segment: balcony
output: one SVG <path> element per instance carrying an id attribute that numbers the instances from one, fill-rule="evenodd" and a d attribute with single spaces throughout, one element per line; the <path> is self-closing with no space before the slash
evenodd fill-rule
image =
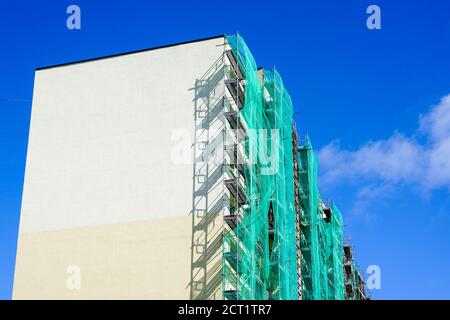
<path id="1" fill-rule="evenodd" d="M 332 209 L 327 207 L 326 207 L 324 208 L 323 209 L 323 218 L 326 223 L 332 222 L 331 221 L 332 213 Z"/>
<path id="2" fill-rule="evenodd" d="M 230 289 L 228 290 L 224 290 L 223 293 L 223 297 L 227 300 L 239 300 L 240 298 L 240 292 L 238 290 Z"/>
<path id="3" fill-rule="evenodd" d="M 352 253 L 350 245 L 346 244 L 345 244 L 343 248 L 344 250 L 344 252 L 345 258 L 349 261 L 353 260 Z"/>
<path id="4" fill-rule="evenodd" d="M 234 230 L 241 222 L 241 216 L 238 214 L 230 214 L 224 216 L 224 220 L 230 228 L 230 229 Z"/>
<path id="5" fill-rule="evenodd" d="M 243 87 L 239 80 L 225 80 L 225 84 L 233 99 L 239 109 L 242 109 L 245 103 L 245 92 Z"/>
<path id="6" fill-rule="evenodd" d="M 249 163 L 246 157 L 244 154 L 238 144 L 230 144 L 232 145 L 227 145 L 224 147 L 225 151 L 229 158 L 230 164 L 243 166 L 244 165 L 248 167 Z M 245 176 L 243 172 L 244 168 L 243 167 L 238 170 L 242 171 L 241 173 Z"/>
<path id="7" fill-rule="evenodd" d="M 232 50 L 229 50 L 225 51 L 226 56 L 228 59 L 236 77 L 236 78 L 241 79 L 245 79 L 245 75 L 239 64 L 233 51 Z"/>
<path id="8" fill-rule="evenodd" d="M 234 178 L 235 179 L 227 179 L 224 181 L 225 185 L 230 192 L 234 197 L 236 199 L 238 199 L 238 205 L 242 205 L 246 203 L 246 198 L 245 187 Z"/>
<path id="9" fill-rule="evenodd" d="M 347 283 L 345 284 L 346 296 L 349 297 L 353 297 L 354 293 L 353 286 L 351 284 Z"/>
<path id="10" fill-rule="evenodd" d="M 224 257 L 225 259 L 234 270 L 237 270 L 241 260 L 241 255 L 238 253 L 234 251 L 230 251 L 232 252 L 226 252 L 224 253 Z"/>
<path id="11" fill-rule="evenodd" d="M 243 120 L 239 115 L 237 111 L 230 111 L 224 113 L 225 117 L 227 120 L 229 124 L 231 129 L 236 132 L 235 134 L 239 142 L 243 141 L 246 135 L 247 130 L 247 126 Z"/>
<path id="12" fill-rule="evenodd" d="M 344 267 L 345 273 L 347 276 L 351 276 L 352 272 L 352 267 L 351 263 L 344 263 Z"/>

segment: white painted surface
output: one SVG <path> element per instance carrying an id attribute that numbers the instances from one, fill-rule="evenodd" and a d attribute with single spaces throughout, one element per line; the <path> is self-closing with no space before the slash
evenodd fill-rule
<path id="1" fill-rule="evenodd" d="M 30 131 L 22 205 L 20 229 L 21 234 L 151 219 L 187 216 L 192 208 L 192 164 L 175 164 L 171 159 L 171 153 L 175 144 L 171 137 L 174 130 L 184 130 L 194 137 L 194 110 L 195 82 L 220 58 L 223 51 L 223 37 L 199 42 L 42 70 L 36 72 Z"/>

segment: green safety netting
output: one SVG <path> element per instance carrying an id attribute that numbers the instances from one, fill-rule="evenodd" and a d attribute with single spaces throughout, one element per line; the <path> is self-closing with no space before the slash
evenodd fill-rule
<path id="1" fill-rule="evenodd" d="M 297 299 L 298 277 L 296 265 L 296 256 L 292 138 L 292 105 L 291 100 L 283 85 L 280 75 L 274 69 L 270 71 L 265 70 L 260 84 L 257 65 L 241 35 L 227 36 L 227 42 L 233 51 L 245 75 L 245 104 L 238 114 L 246 123 L 248 130 L 245 145 L 245 150 L 250 163 L 245 169 L 245 181 L 246 203 L 242 206 L 243 220 L 235 229 L 224 237 L 223 290 L 225 298 L 242 299 Z M 229 284 L 235 289 L 232 294 L 226 289 Z"/>
<path id="2" fill-rule="evenodd" d="M 296 229 L 294 201 L 294 185 L 292 133 L 292 121 L 293 111 L 291 99 L 283 84 L 281 77 L 276 70 L 259 70 L 251 53 L 241 36 L 233 35 L 225 37 L 245 75 L 245 102 L 238 115 L 246 122 L 248 130 L 245 143 L 245 152 L 250 161 L 248 166 L 244 166 L 246 201 L 238 210 L 242 210 L 243 219 L 237 227 L 224 236 L 223 247 L 223 297 L 229 299 L 298 299 L 299 276 L 297 268 Z M 318 162 L 309 140 L 299 150 L 300 219 L 301 275 L 302 299 L 311 300 L 344 299 L 344 285 L 342 241 L 342 217 L 337 207 L 331 206 L 331 217 L 328 221 L 324 217 L 326 206 L 320 195 L 317 184 L 317 172 Z"/>
<path id="3" fill-rule="evenodd" d="M 332 266 L 331 270 L 332 280 L 332 286 L 329 292 L 329 300 L 344 300 L 344 280 L 343 257 L 343 222 L 342 215 L 334 203 L 332 206 L 332 218 L 331 225 L 329 231 L 331 235 L 330 237 L 330 241 L 332 260 Z"/>
<path id="4" fill-rule="evenodd" d="M 300 162 L 300 172 L 299 177 L 300 181 L 301 207 L 301 240 L 302 262 L 302 298 L 306 300 L 340 300 L 344 299 L 343 240 L 342 228 L 343 226 L 342 216 L 338 208 L 333 204 L 329 209 L 321 198 L 318 188 L 317 180 L 318 161 L 308 138 L 305 144 L 299 148 Z M 331 216 L 330 220 L 325 219 L 325 211 L 331 209 Z"/>
<path id="5" fill-rule="evenodd" d="M 362 277 L 360 274 L 360 269 L 356 261 L 352 260 L 350 263 L 352 267 L 351 268 L 351 273 L 346 279 L 346 285 L 352 286 L 351 287 L 350 291 L 353 293 L 346 298 L 349 300 L 362 300 L 366 299 L 365 295 L 366 294 L 361 292 L 365 292 L 364 287 L 365 283 L 363 282 Z"/>

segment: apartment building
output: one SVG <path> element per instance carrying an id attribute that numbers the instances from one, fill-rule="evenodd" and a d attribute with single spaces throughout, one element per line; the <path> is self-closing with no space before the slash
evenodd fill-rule
<path id="1" fill-rule="evenodd" d="M 300 146 L 293 117 L 292 101 L 277 70 L 258 68 L 249 49 L 240 35 L 222 36 L 44 68 L 36 70 L 13 295 L 16 299 L 344 299 L 344 277 L 341 213 L 320 199 L 314 174 L 317 167 L 310 144 Z M 320 235 L 327 235 L 326 242 L 319 244 Z"/>

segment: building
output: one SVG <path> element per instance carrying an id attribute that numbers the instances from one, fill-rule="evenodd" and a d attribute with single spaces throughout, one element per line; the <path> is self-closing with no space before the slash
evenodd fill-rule
<path id="1" fill-rule="evenodd" d="M 241 35 L 216 37 L 119 55 L 50 67 L 36 70 L 13 295 L 17 299 L 344 299 L 344 274 L 341 215 L 335 206 L 329 206 L 320 198 L 316 182 L 317 165 L 310 143 L 300 147 L 293 119 L 292 102 L 277 70 L 259 68 Z"/>
<path id="2" fill-rule="evenodd" d="M 344 264 L 345 298 L 347 300 L 366 300 L 370 299 L 369 295 L 366 293 L 365 286 L 365 281 L 356 261 L 354 260 L 352 248 L 350 244 L 344 244 Z"/>
<path id="3" fill-rule="evenodd" d="M 299 148 L 301 163 L 299 171 L 301 208 L 301 217 L 300 221 L 301 239 L 302 265 L 303 299 L 308 300 L 340 300 L 344 299 L 343 238 L 342 230 L 343 222 L 341 213 L 334 204 L 327 204 L 322 198 L 318 190 L 317 179 L 318 161 L 308 137 L 306 143 Z"/>

